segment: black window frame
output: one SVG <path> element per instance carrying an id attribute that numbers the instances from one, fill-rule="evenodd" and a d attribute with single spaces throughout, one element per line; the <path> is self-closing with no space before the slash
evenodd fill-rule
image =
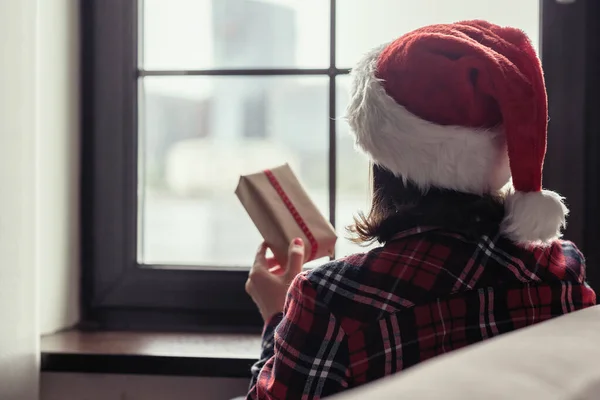
<path id="1" fill-rule="evenodd" d="M 137 195 L 138 191 L 137 152 L 138 79 L 140 75 L 183 75 L 180 71 L 138 71 L 138 0 L 113 0 L 91 1 L 81 0 L 82 68 L 81 226 L 82 272 L 81 302 L 82 310 L 81 329 L 102 330 L 106 329 L 257 332 L 262 325 L 259 314 L 244 290 L 247 270 L 194 269 L 178 266 L 139 266 L 137 262 Z M 591 68 L 598 59 L 597 41 L 598 25 L 593 18 L 599 15 L 597 3 L 583 0 L 567 5 L 551 0 L 540 0 L 542 4 L 541 29 L 541 48 L 550 102 L 549 142 L 544 181 L 546 186 L 566 196 L 573 211 L 566 236 L 581 246 L 591 263 L 589 273 L 594 283 L 599 252 L 592 238 L 600 237 L 598 205 L 599 135 L 600 125 L 595 117 L 597 98 L 599 79 Z M 274 76 L 313 75 L 329 77 L 329 205 L 331 220 L 335 225 L 336 149 L 336 93 L 335 82 L 337 76 L 348 74 L 349 70 L 336 68 L 335 51 L 336 36 L 335 0 L 330 0 L 330 66 L 324 69 L 284 69 L 208 70 L 185 72 L 186 75 L 222 76 Z"/>

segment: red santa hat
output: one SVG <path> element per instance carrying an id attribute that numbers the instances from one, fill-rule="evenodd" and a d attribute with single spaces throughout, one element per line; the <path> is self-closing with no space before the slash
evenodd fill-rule
<path id="1" fill-rule="evenodd" d="M 367 54 L 352 71 L 353 84 L 347 116 L 358 146 L 370 156 L 373 162 L 414 183 L 425 191 L 430 187 L 444 188 L 476 194 L 504 193 L 506 213 L 501 228 L 505 235 L 517 242 L 548 242 L 560 237 L 568 211 L 558 193 L 542 190 L 542 170 L 546 149 L 547 127 L 547 96 L 540 62 L 527 36 L 518 29 L 502 27 L 483 21 L 466 21 L 453 24 L 433 25 L 416 30 Z M 512 187 L 507 186 L 512 174 Z"/>

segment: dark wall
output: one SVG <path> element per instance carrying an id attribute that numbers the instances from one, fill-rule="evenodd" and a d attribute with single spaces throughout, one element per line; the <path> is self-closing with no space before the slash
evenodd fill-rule
<path id="1" fill-rule="evenodd" d="M 585 82 L 585 117 L 586 173 L 584 179 L 584 192 L 586 207 L 585 213 L 584 248 L 588 261 L 589 274 L 596 292 L 600 292 L 600 1 L 592 0 L 585 0 L 586 10 Z"/>
<path id="2" fill-rule="evenodd" d="M 574 241 L 583 251 L 588 261 L 588 277 L 595 289 L 600 292 L 600 241 L 599 188 L 600 120 L 600 104 L 599 100 L 600 86 L 599 72 L 600 2 L 595 0 L 579 0 L 571 4 L 560 4 L 554 0 L 542 0 L 542 60 L 545 73 L 549 104 L 548 149 L 544 171 L 544 185 L 564 195 L 571 211 L 565 238 Z"/>
<path id="3" fill-rule="evenodd" d="M 599 190 L 600 120 L 600 104 L 599 100 L 600 86 L 599 72 L 600 2 L 595 0 L 579 0 L 570 4 L 560 4 L 554 0 L 542 0 L 542 57 L 548 93 L 549 107 L 548 149 L 544 171 L 544 185 L 564 195 L 571 211 L 565 238 L 573 241 L 583 250 L 588 262 L 588 277 L 593 287 L 600 293 L 600 239 Z"/>

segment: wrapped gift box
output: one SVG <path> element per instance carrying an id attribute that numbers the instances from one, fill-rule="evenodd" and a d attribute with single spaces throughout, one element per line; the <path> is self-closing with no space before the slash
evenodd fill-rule
<path id="1" fill-rule="evenodd" d="M 299 237 L 303 239 L 306 247 L 306 262 L 326 256 L 333 256 L 337 237 L 334 229 L 327 219 L 321 214 L 306 192 L 289 166 L 286 165 L 241 177 L 236 190 L 236 194 L 276 258 L 282 265 L 286 264 L 289 244 L 294 238 Z"/>

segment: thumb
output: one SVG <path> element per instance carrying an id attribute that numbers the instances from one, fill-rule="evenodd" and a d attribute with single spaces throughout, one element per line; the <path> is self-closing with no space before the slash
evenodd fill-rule
<path id="1" fill-rule="evenodd" d="M 288 279 L 292 279 L 298 274 L 302 271 L 303 266 L 305 257 L 305 247 L 303 241 L 299 238 L 295 238 L 290 244 L 288 252 L 288 261 L 286 270 L 285 274 Z"/>

